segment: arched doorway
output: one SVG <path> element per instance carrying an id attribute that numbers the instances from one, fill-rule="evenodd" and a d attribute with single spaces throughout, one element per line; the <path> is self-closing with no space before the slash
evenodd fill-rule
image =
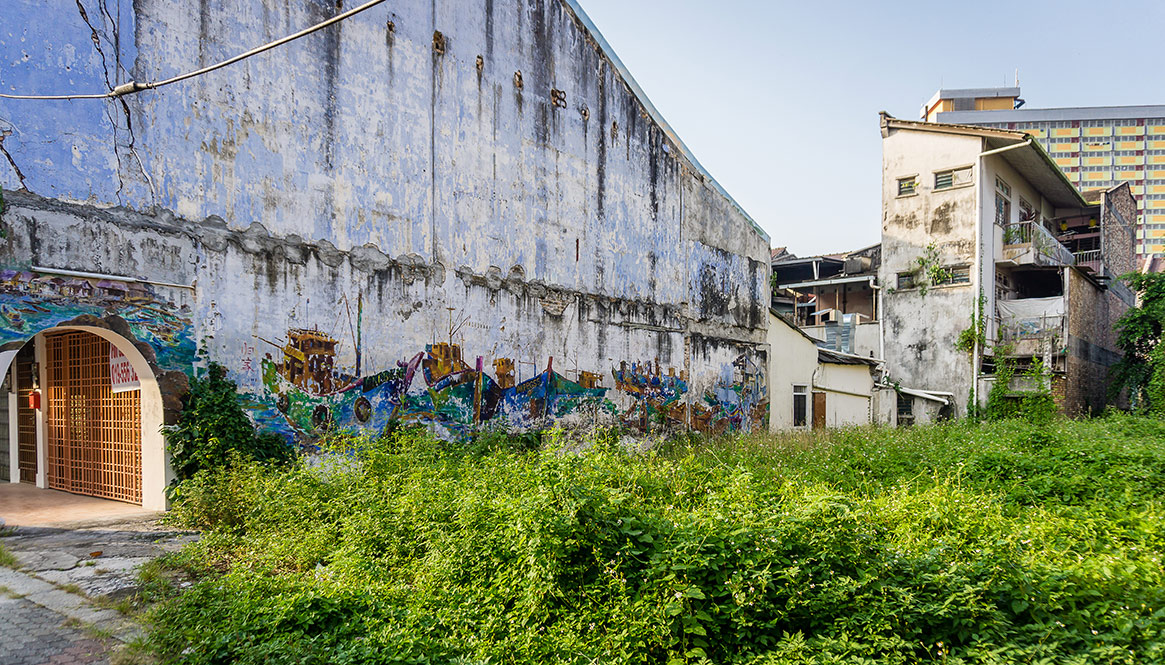
<path id="1" fill-rule="evenodd" d="M 47 486 L 53 489 L 139 504 L 142 500 L 142 467 L 140 383 L 135 373 L 123 369 L 127 364 L 124 355 L 109 341 L 87 331 L 65 330 L 45 333 L 46 378 L 44 408 L 47 427 Z"/>
<path id="2" fill-rule="evenodd" d="M 132 503 L 160 511 L 166 508 L 164 491 L 170 476 L 161 432 L 162 402 L 156 378 L 147 360 L 130 340 L 108 329 L 86 326 L 58 326 L 36 334 L 15 357 L 9 377 L 16 403 L 15 421 L 24 426 L 10 443 L 15 474 L 10 474 L 11 482 L 29 482 L 29 443 L 35 441 L 35 481 L 36 486 Z M 39 401 L 29 396 L 39 392 Z"/>

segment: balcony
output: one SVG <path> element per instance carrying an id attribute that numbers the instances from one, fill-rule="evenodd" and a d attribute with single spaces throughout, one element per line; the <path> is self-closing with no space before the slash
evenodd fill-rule
<path id="1" fill-rule="evenodd" d="M 998 324 L 998 339 L 1012 347 L 1011 354 L 1016 355 L 1034 355 L 1042 353 L 1049 343 L 1057 352 L 1067 338 L 1065 334 L 1066 318 L 1064 314 L 1065 300 L 1063 296 L 997 301 Z"/>
<path id="2" fill-rule="evenodd" d="M 1075 256 L 1065 247 L 1041 224 L 1029 221 L 1010 224 L 1004 228 L 1003 239 L 1003 260 L 1014 265 L 1062 266 L 1075 264 Z"/>
<path id="3" fill-rule="evenodd" d="M 1082 268 L 1088 269 L 1097 274 L 1102 273 L 1102 257 L 1101 250 L 1097 249 L 1091 249 L 1089 250 L 1079 251 L 1073 252 L 1076 265 Z"/>

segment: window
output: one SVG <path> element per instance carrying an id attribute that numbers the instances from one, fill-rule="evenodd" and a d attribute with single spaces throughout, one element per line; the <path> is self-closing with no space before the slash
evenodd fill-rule
<path id="1" fill-rule="evenodd" d="M 935 179 L 934 188 L 936 190 L 946 189 L 971 184 L 971 167 L 964 167 L 962 168 L 937 172 L 934 175 Z"/>
<path id="2" fill-rule="evenodd" d="M 935 282 L 934 286 L 943 285 L 949 285 L 970 283 L 970 267 L 966 265 L 950 266 L 944 268 L 941 277 Z"/>
<path id="3" fill-rule="evenodd" d="M 808 385 L 793 385 L 793 425 L 796 427 L 804 427 L 807 425 L 808 403 Z"/>
<path id="4" fill-rule="evenodd" d="M 1019 200 L 1020 214 L 1020 222 L 1026 222 L 1035 221 L 1037 218 L 1037 214 L 1032 204 L 1030 203 L 1021 196 Z"/>
<path id="5" fill-rule="evenodd" d="M 905 289 L 914 288 L 916 285 L 916 275 L 912 270 L 907 272 L 899 272 L 897 275 L 897 289 Z"/>
<path id="6" fill-rule="evenodd" d="M 1010 186 L 999 178 L 996 178 L 996 198 L 995 223 L 1001 226 L 1005 226 L 1010 223 L 1011 211 L 1011 201 L 1010 203 L 1011 190 Z"/>
<path id="7" fill-rule="evenodd" d="M 1006 182 L 999 178 L 996 178 L 996 190 L 1004 195 L 1005 197 L 1010 198 L 1011 194 L 1011 188 Z"/>
<path id="8" fill-rule="evenodd" d="M 901 392 L 897 392 L 897 424 L 900 426 L 910 426 L 914 423 L 913 408 L 913 399 L 908 395 Z"/>
<path id="9" fill-rule="evenodd" d="M 908 176 L 910 177 L 900 178 L 897 180 L 898 196 L 906 196 L 915 194 L 917 185 L 917 176 Z"/>

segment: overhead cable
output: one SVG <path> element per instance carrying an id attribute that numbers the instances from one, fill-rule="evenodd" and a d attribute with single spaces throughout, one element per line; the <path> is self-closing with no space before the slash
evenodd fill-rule
<path id="1" fill-rule="evenodd" d="M 19 100 L 68 100 L 116 98 L 145 90 L 154 89 L 175 83 L 211 72 L 295 40 L 337 23 L 386 1 L 387 0 L 371 0 L 363 4 L 310 27 L 209 66 L 161 81 L 141 83 L 131 81 L 117 86 L 108 92 L 95 94 L 27 95 L 0 94 L 0 98 Z"/>

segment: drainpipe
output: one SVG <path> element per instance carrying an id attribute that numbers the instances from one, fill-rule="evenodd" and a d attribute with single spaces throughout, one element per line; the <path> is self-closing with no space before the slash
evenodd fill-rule
<path id="1" fill-rule="evenodd" d="M 980 152 L 978 156 L 978 193 L 975 204 L 976 241 L 975 246 L 975 263 L 976 267 L 973 294 L 974 302 L 972 323 L 984 320 L 984 314 L 981 310 L 981 301 L 980 294 L 986 295 L 983 286 L 983 237 L 982 198 L 985 194 L 984 171 L 983 166 L 985 157 L 1031 145 L 1033 139 L 1029 138 L 1023 142 L 1000 148 Z M 979 402 L 978 387 L 981 351 L 977 334 L 974 340 L 972 356 L 972 376 L 971 392 L 977 406 Z M 994 267 L 992 263 L 992 277 L 994 273 Z"/>
<path id="2" fill-rule="evenodd" d="M 882 286 L 875 284 L 871 280 L 870 285 L 875 292 L 875 314 L 879 327 L 879 360 L 881 360 L 881 368 L 882 378 L 884 379 L 888 373 L 886 368 L 885 353 L 884 316 L 882 298 Z"/>

